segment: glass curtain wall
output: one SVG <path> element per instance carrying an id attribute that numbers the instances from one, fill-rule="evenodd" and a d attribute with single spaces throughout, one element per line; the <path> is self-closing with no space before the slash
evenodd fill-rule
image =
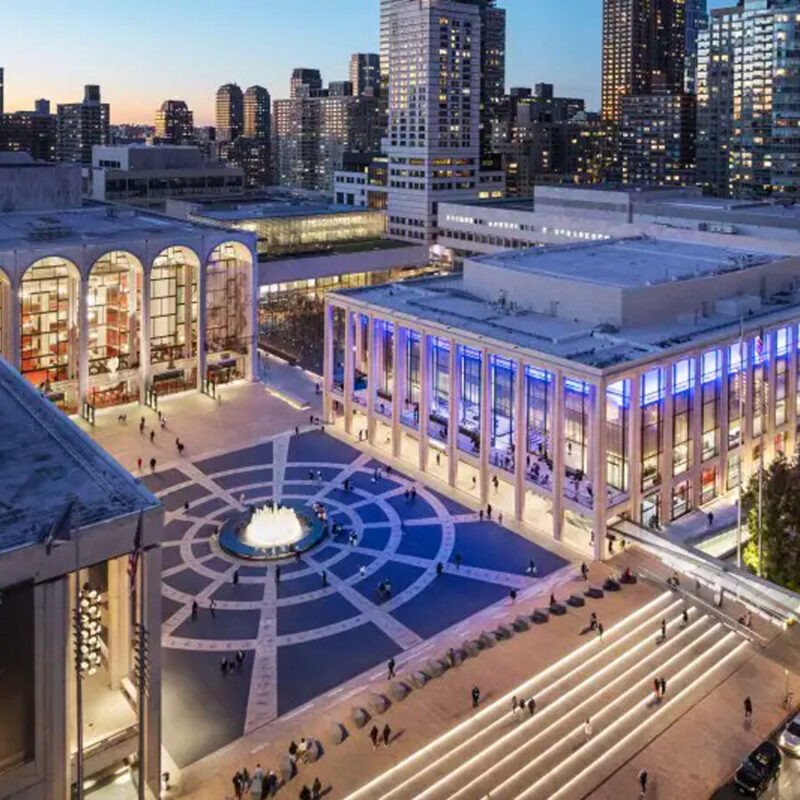
<path id="1" fill-rule="evenodd" d="M 776 361 L 775 382 L 775 414 L 774 423 L 775 427 L 782 426 L 787 420 L 787 396 L 788 362 L 790 350 L 790 333 L 789 328 L 781 328 L 775 332 L 775 357 Z"/>
<path id="2" fill-rule="evenodd" d="M 248 273 L 250 266 L 249 252 L 234 243 L 226 243 L 218 247 L 213 251 L 206 269 L 206 339 L 207 349 L 211 352 L 230 350 L 243 354 L 247 352 L 247 311 L 251 306 L 248 294 Z"/>
<path id="3" fill-rule="evenodd" d="M 665 370 L 661 368 L 655 368 L 641 376 L 641 407 L 642 411 L 641 428 L 641 491 L 647 492 L 661 484 L 660 463 L 663 445 Z"/>
<path id="4" fill-rule="evenodd" d="M 429 430 L 430 436 L 441 441 L 446 441 L 448 434 L 450 398 L 450 341 L 439 337 L 431 337 L 431 400 Z"/>
<path id="5" fill-rule="evenodd" d="M 378 360 L 376 372 L 377 378 L 377 387 L 376 410 L 380 415 L 391 418 L 391 405 L 393 393 L 394 377 L 393 361 L 394 355 L 394 327 L 391 322 L 379 319 L 375 321 L 376 347 L 376 356 Z"/>
<path id="6" fill-rule="evenodd" d="M 551 439 L 553 398 L 555 384 L 553 374 L 548 371 L 528 366 L 525 371 L 526 429 L 526 475 L 528 480 L 545 488 L 552 488 L 552 478 L 553 456 Z"/>
<path id="7" fill-rule="evenodd" d="M 769 337 L 759 335 L 752 340 L 753 378 L 750 399 L 753 411 L 752 418 L 752 436 L 757 437 L 768 429 L 766 414 L 768 400 L 770 389 L 769 385 L 768 362 L 770 357 L 769 348 Z"/>
<path id="8" fill-rule="evenodd" d="M 564 390 L 565 474 L 568 480 L 565 489 L 565 495 L 588 507 L 592 506 L 592 486 L 586 481 L 589 463 L 589 434 L 591 399 L 591 385 L 568 377 L 564 381 Z"/>
<path id="9" fill-rule="evenodd" d="M 409 426 L 419 430 L 421 374 L 422 338 L 419 332 L 409 329 L 406 336 L 405 357 L 406 372 L 405 377 L 403 421 Z"/>
<path id="10" fill-rule="evenodd" d="M 629 493 L 630 489 L 628 428 L 631 393 L 631 380 L 620 380 L 606 388 L 606 475 L 607 485 L 612 502 Z"/>
<path id="11" fill-rule="evenodd" d="M 482 355 L 481 351 L 465 346 L 458 345 L 457 357 L 460 361 L 461 401 L 458 411 L 459 430 L 458 441 L 459 449 L 476 456 L 480 453 L 480 423 Z"/>
<path id="12" fill-rule="evenodd" d="M 491 436 L 490 443 L 492 464 L 506 471 L 514 472 L 514 404 L 516 369 L 516 363 L 502 357 L 490 355 L 491 395 Z"/>
<path id="13" fill-rule="evenodd" d="M 703 354 L 701 366 L 702 439 L 701 458 L 704 462 L 718 455 L 720 449 L 719 434 L 719 428 L 720 416 L 719 409 L 721 393 L 721 358 L 722 354 L 720 350 L 713 350 Z"/>
<path id="14" fill-rule="evenodd" d="M 747 361 L 747 342 L 737 342 L 729 346 L 728 385 L 728 449 L 738 447 L 742 439 L 741 434 L 744 423 L 743 417 L 746 375 L 745 368 Z"/>
<path id="15" fill-rule="evenodd" d="M 330 310 L 331 316 L 331 334 L 333 338 L 333 349 L 332 381 L 333 389 L 338 392 L 343 393 L 344 387 L 345 343 L 346 318 L 347 312 L 343 309 L 334 305 Z"/>
<path id="16" fill-rule="evenodd" d="M 155 260 L 151 272 L 149 288 L 151 305 L 150 311 L 151 359 L 153 364 L 172 364 L 176 359 L 189 358 L 196 353 L 197 287 L 197 273 L 199 265 L 195 256 L 182 247 L 165 249 Z"/>
<path id="17" fill-rule="evenodd" d="M 679 475 L 692 468 L 692 415 L 695 372 L 695 360 L 690 358 L 681 360 L 673 365 L 673 381 L 672 385 L 673 399 L 673 475 Z"/>

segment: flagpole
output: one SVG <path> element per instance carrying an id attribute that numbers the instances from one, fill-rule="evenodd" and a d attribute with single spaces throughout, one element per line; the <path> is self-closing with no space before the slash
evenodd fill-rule
<path id="1" fill-rule="evenodd" d="M 745 361 L 744 354 L 743 317 L 740 317 L 739 364 L 739 370 L 737 378 L 739 401 L 739 468 L 737 522 L 737 568 L 741 568 L 742 534 L 742 488 L 744 477 L 743 467 L 744 457 L 744 404 L 743 373 Z"/>

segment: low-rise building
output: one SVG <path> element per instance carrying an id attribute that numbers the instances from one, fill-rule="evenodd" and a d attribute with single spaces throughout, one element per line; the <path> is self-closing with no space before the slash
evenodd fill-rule
<path id="1" fill-rule="evenodd" d="M 246 186 L 243 168 L 203 161 L 200 149 L 195 146 L 130 144 L 132 145 L 95 146 L 93 150 L 89 193 L 92 199 L 103 202 L 116 202 L 156 209 L 163 208 L 168 198 L 215 195 L 222 196 L 241 193 Z"/>
<path id="2" fill-rule="evenodd" d="M 350 433 L 366 430 L 372 445 L 479 498 L 482 507 L 521 519 L 600 558 L 613 552 L 614 534 L 606 535 L 607 525 L 624 516 L 644 526 L 657 527 L 731 490 L 751 475 L 760 457 L 794 452 L 800 415 L 798 359 L 800 355 L 800 249 L 742 236 L 728 245 L 687 241 L 683 232 L 665 231 L 660 239 L 645 237 L 503 252 L 465 260 L 462 274 L 329 294 L 325 310 L 324 419 Z"/>

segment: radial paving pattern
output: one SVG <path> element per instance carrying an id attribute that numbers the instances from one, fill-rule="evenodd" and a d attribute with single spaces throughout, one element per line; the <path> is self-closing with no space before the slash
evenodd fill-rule
<path id="1" fill-rule="evenodd" d="M 334 438 L 316 431 L 295 436 L 283 435 L 245 449 L 219 454 L 147 477 L 146 484 L 162 498 L 167 514 L 163 553 L 164 737 L 168 751 L 182 767 L 262 724 L 303 705 L 327 691 L 506 597 L 511 587 L 524 588 L 531 580 L 522 573 L 531 558 L 536 560 L 540 578 L 565 565 L 564 560 L 492 522 L 478 522 L 473 512 L 419 484 L 414 502 L 403 497 L 410 481 Z M 284 561 L 277 582 L 275 564 L 248 565 L 220 551 L 213 532 L 227 514 L 269 499 L 325 504 L 333 521 L 343 524 L 344 531 L 296 560 Z M 219 661 L 241 649 L 246 654 L 241 670 L 223 676 Z M 378 584 L 391 582 L 391 598 L 378 598 Z M 195 599 L 200 609 L 193 621 L 190 607 Z M 436 577 L 437 562 L 444 564 L 444 575 Z M 353 484 L 349 492 L 342 489 L 345 477 Z M 356 544 L 349 544 L 350 532 L 356 533 Z M 238 566 L 239 582 L 231 580 Z"/>

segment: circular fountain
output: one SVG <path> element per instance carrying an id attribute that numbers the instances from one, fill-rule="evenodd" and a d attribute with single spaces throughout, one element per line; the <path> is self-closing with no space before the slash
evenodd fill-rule
<path id="1" fill-rule="evenodd" d="M 232 516 L 223 523 L 219 535 L 219 546 L 231 555 L 252 560 L 271 560 L 285 558 L 299 552 L 303 552 L 315 546 L 327 535 L 327 524 L 324 514 L 300 505 L 268 503 Z"/>

